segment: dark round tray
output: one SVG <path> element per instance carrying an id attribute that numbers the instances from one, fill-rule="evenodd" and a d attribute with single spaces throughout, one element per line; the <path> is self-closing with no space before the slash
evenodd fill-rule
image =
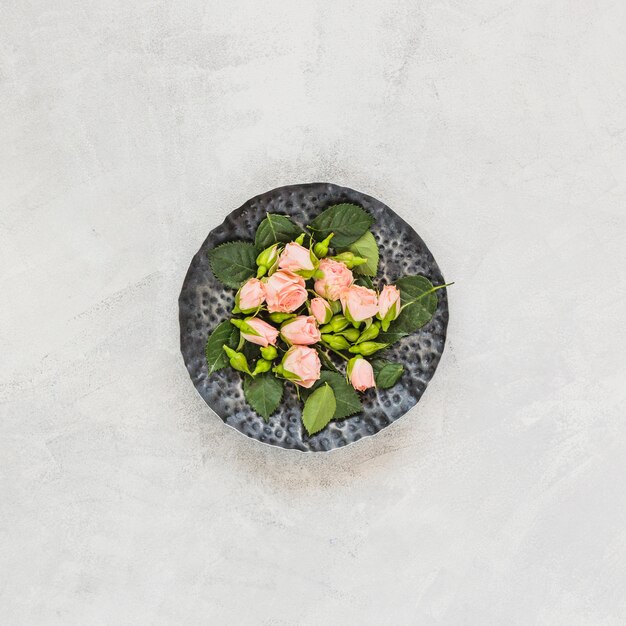
<path id="1" fill-rule="evenodd" d="M 405 275 L 423 274 L 436 286 L 445 283 L 442 274 L 434 258 L 415 230 L 383 203 L 358 191 L 328 183 L 314 183 L 281 187 L 252 198 L 228 215 L 222 224 L 211 231 L 192 261 L 184 281 L 179 300 L 181 352 L 194 385 L 207 404 L 225 423 L 246 435 L 261 442 L 286 448 L 312 452 L 325 451 L 344 446 L 376 433 L 403 415 L 418 402 L 434 374 L 444 349 L 448 319 L 447 289 L 438 290 L 438 307 L 431 321 L 416 333 L 397 342 L 380 355 L 403 364 L 406 372 L 392 389 L 384 390 L 371 389 L 362 394 L 363 412 L 345 419 L 331 422 L 325 429 L 309 438 L 300 422 L 302 407 L 291 384 L 286 385 L 282 403 L 266 424 L 244 400 L 241 375 L 229 367 L 207 376 L 205 345 L 208 337 L 217 324 L 230 317 L 235 291 L 225 287 L 213 276 L 208 260 L 208 251 L 223 242 L 242 239 L 253 240 L 257 227 L 268 212 L 285 214 L 303 227 L 322 211 L 332 205 L 346 202 L 360 205 L 377 218 L 372 230 L 380 249 L 380 260 L 375 285 L 391 283 Z"/>

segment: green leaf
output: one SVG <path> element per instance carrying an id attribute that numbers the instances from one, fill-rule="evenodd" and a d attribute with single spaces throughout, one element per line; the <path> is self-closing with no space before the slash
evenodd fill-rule
<path id="1" fill-rule="evenodd" d="M 306 399 L 310 393 L 314 391 L 324 384 L 329 384 L 335 393 L 336 409 L 332 419 L 342 419 L 360 412 L 362 408 L 361 402 L 358 395 L 352 386 L 348 384 L 344 376 L 336 372 L 326 370 L 322 370 L 320 378 L 311 389 L 301 390 L 303 398 Z"/>
<path id="2" fill-rule="evenodd" d="M 228 320 L 222 322 L 216 327 L 208 338 L 205 348 L 205 352 L 207 363 L 208 376 L 228 365 L 229 361 L 227 356 L 222 348 L 223 344 L 233 348 L 237 345 L 238 333 L 237 329 L 232 326 Z"/>
<path id="3" fill-rule="evenodd" d="M 256 232 L 255 243 L 257 251 L 260 252 L 275 243 L 285 243 L 293 241 L 302 233 L 302 229 L 293 222 L 285 215 L 268 213 L 266 218 L 260 224 Z"/>
<path id="4" fill-rule="evenodd" d="M 378 246 L 372 232 L 368 230 L 365 234 L 362 235 L 359 239 L 348 246 L 348 250 L 352 252 L 356 255 L 367 259 L 367 263 L 355 267 L 353 271 L 358 274 L 364 274 L 370 276 L 376 276 L 379 259 L 379 253 Z"/>
<path id="5" fill-rule="evenodd" d="M 339 204 L 330 207 L 315 218 L 309 226 L 316 234 L 316 241 L 326 238 L 332 231 L 334 234 L 331 245 L 336 248 L 344 248 L 356 241 L 368 230 L 375 220 L 372 216 L 359 206 L 352 204 Z"/>
<path id="6" fill-rule="evenodd" d="M 386 343 L 390 345 L 398 341 L 404 337 L 408 336 L 409 333 L 404 332 L 400 331 L 394 331 L 392 323 L 391 328 L 387 331 L 381 331 L 377 338 L 378 341 Z"/>
<path id="7" fill-rule="evenodd" d="M 270 416 L 276 409 L 280 403 L 283 393 L 283 384 L 270 372 L 254 377 L 245 376 L 243 388 L 245 397 L 247 401 L 256 412 L 263 417 L 266 422 L 268 421 Z"/>
<path id="8" fill-rule="evenodd" d="M 398 382 L 404 371 L 404 367 L 402 364 L 383 359 L 377 359 L 372 362 L 377 388 L 386 389 L 393 387 Z"/>
<path id="9" fill-rule="evenodd" d="M 362 286 L 366 287 L 370 289 L 374 289 L 374 285 L 371 277 L 365 274 L 355 276 L 355 283 Z M 356 270 L 357 268 L 353 268 Z"/>
<path id="10" fill-rule="evenodd" d="M 436 293 L 438 287 L 434 287 L 430 281 L 424 276 L 416 275 L 404 277 L 396 282 L 396 286 L 400 289 L 401 295 L 402 309 L 400 315 L 390 326 L 390 330 L 395 333 L 411 334 L 429 322 L 437 307 L 438 301 Z"/>
<path id="11" fill-rule="evenodd" d="M 214 274 L 224 285 L 236 289 L 249 278 L 256 275 L 257 268 L 255 261 L 257 256 L 255 247 L 252 243 L 241 241 L 236 241 L 223 244 L 209 251 L 208 255 L 211 267 Z"/>
<path id="12" fill-rule="evenodd" d="M 314 391 L 308 398 L 305 403 L 302 415 L 302 423 L 310 436 L 322 430 L 327 425 L 334 415 L 336 408 L 336 402 L 333 390 L 328 382 Z"/>

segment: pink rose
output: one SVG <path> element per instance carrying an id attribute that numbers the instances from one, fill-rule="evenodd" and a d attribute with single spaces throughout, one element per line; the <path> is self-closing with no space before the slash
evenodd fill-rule
<path id="1" fill-rule="evenodd" d="M 310 303 L 311 311 L 313 315 L 319 324 L 326 324 L 331 320 L 333 313 L 329 303 L 324 299 L 320 297 L 314 297 Z"/>
<path id="2" fill-rule="evenodd" d="M 320 341 L 321 335 L 316 323 L 314 316 L 299 316 L 287 322 L 281 327 L 280 334 L 285 341 L 290 344 L 309 345 Z"/>
<path id="3" fill-rule="evenodd" d="M 288 350 L 283 359 L 282 365 L 285 377 L 302 387 L 309 388 L 319 379 L 321 366 L 320 360 L 316 350 L 303 345 L 295 345 Z"/>
<path id="4" fill-rule="evenodd" d="M 314 287 L 316 292 L 320 295 L 330 300 L 336 300 L 340 298 L 342 291 L 351 285 L 353 281 L 353 276 L 351 271 L 343 264 L 333 260 L 325 258 L 320 261 L 318 271 L 322 272 L 323 277 L 315 281 Z"/>
<path id="5" fill-rule="evenodd" d="M 379 304 L 378 319 L 392 321 L 396 319 L 400 313 L 401 303 L 401 295 L 399 290 L 394 286 L 390 285 L 386 285 L 379 295 L 378 305 Z"/>
<path id="6" fill-rule="evenodd" d="M 250 278 L 239 290 L 235 299 L 236 304 L 242 312 L 247 313 L 252 312 L 262 305 L 265 300 L 265 286 L 258 278 Z"/>
<path id="7" fill-rule="evenodd" d="M 351 321 L 362 321 L 375 315 L 378 313 L 378 300 L 376 292 L 368 288 L 356 285 L 353 285 L 343 291 L 341 295 L 341 302 L 345 316 Z"/>
<path id="8" fill-rule="evenodd" d="M 303 278 L 291 272 L 283 270 L 279 270 L 270 276 L 265 283 L 266 302 L 270 313 L 277 312 L 291 312 L 303 305 L 307 298 L 307 292 L 305 286 L 305 282 Z"/>
<path id="9" fill-rule="evenodd" d="M 269 345 L 275 345 L 279 332 L 275 327 L 258 318 L 249 318 L 245 320 L 245 324 L 252 329 L 253 333 L 243 327 L 240 332 L 242 336 L 245 340 L 263 347 L 267 347 Z"/>
<path id="10" fill-rule="evenodd" d="M 356 357 L 351 359 L 348 365 L 348 374 L 351 383 L 354 388 L 359 391 L 364 391 L 369 388 L 375 387 L 375 380 L 372 365 L 365 359 L 360 357 Z"/>
<path id="11" fill-rule="evenodd" d="M 296 242 L 292 242 L 287 244 L 280 256 L 278 265 L 280 269 L 287 270 L 295 273 L 302 271 L 309 272 L 309 277 L 311 272 L 316 269 L 312 260 L 310 251 Z"/>

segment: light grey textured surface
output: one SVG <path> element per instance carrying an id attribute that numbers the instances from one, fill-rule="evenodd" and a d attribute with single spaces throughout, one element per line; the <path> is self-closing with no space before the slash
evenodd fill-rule
<path id="1" fill-rule="evenodd" d="M 225 624 L 278 626 L 336 624 L 618 624 L 626 619 L 625 379 L 626 5 L 622 0 L 357 2 L 60 2 L 2 2 L 0 18 L 0 623 L 9 625 L 104 624 Z M 447 347 L 435 378 L 412 412 L 376 436 L 331 454 L 306 456 L 260 445 L 211 418 L 189 380 L 178 349 L 177 297 L 190 259 L 210 229 L 248 198 L 278 185 L 328 179 L 383 199 L 424 237 L 452 287 Z"/>

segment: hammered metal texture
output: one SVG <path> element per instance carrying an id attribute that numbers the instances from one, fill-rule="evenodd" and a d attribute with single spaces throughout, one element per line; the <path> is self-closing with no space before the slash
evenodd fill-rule
<path id="1" fill-rule="evenodd" d="M 389 390 L 369 390 L 362 395 L 363 411 L 359 414 L 330 424 L 321 432 L 309 437 L 303 429 L 301 418 L 302 404 L 298 401 L 292 385 L 286 384 L 282 404 L 266 424 L 244 400 L 241 375 L 228 367 L 208 377 L 204 349 L 208 337 L 217 324 L 228 318 L 236 292 L 223 286 L 213 275 L 208 260 L 208 251 L 223 242 L 242 239 L 253 240 L 257 227 L 268 212 L 286 214 L 303 227 L 328 206 L 344 202 L 359 204 L 376 218 L 372 230 L 380 249 L 379 271 L 374 284 L 390 284 L 404 275 L 423 274 L 437 285 L 445 283 L 443 277 L 431 253 L 413 228 L 380 201 L 351 189 L 327 183 L 312 183 L 278 188 L 253 198 L 229 215 L 221 225 L 211 231 L 192 261 L 184 281 L 179 300 L 179 316 L 182 355 L 195 387 L 206 402 L 224 422 L 244 434 L 267 444 L 304 451 L 326 451 L 346 445 L 376 433 L 403 415 L 418 402 L 435 372 L 444 348 L 448 318 L 447 294 L 445 288 L 438 292 L 438 308 L 430 322 L 416 333 L 398 342 L 379 356 L 403 363 L 406 369 L 399 382 Z"/>

